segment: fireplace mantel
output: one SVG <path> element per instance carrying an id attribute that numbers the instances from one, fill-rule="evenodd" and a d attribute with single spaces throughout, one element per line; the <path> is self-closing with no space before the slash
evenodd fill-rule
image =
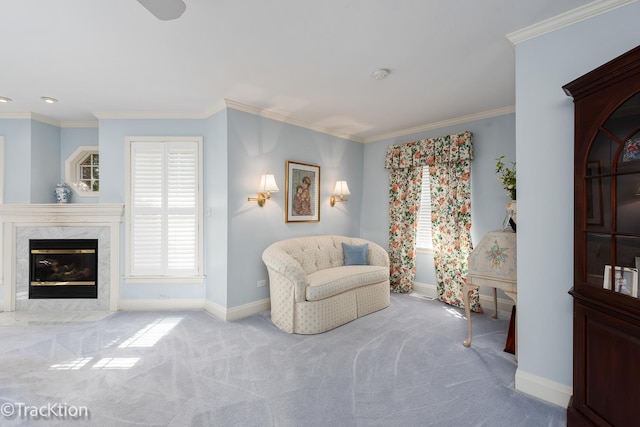
<path id="1" fill-rule="evenodd" d="M 123 219 L 124 205 L 120 204 L 0 204 L 0 222 L 3 242 L 0 248 L 0 276 L 4 289 L 3 311 L 16 311 L 16 281 L 17 261 L 20 254 L 16 254 L 18 243 L 16 236 L 16 230 L 40 230 L 49 228 L 59 234 L 61 230 L 87 230 L 91 233 L 97 233 L 97 230 L 109 230 L 104 238 L 108 240 L 109 265 L 106 284 L 110 290 L 106 307 L 112 311 L 118 311 L 120 266 L 120 225 Z"/>
<path id="2" fill-rule="evenodd" d="M 114 222 L 121 222 L 124 210 L 124 205 L 120 204 L 76 204 L 68 203 L 66 204 L 0 204 L 0 222 L 39 223 L 57 223 L 61 224 L 74 223 L 100 223 L 104 224 Z"/>

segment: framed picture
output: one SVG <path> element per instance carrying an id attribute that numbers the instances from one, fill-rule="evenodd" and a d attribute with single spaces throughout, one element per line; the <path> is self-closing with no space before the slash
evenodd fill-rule
<path id="1" fill-rule="evenodd" d="M 286 164 L 286 185 L 285 222 L 320 222 L 320 167 L 316 165 L 287 161 Z"/>
<path id="2" fill-rule="evenodd" d="M 638 297 L 638 268 L 631 268 L 615 266 L 615 274 L 613 282 L 614 287 L 614 291 L 620 293 L 634 297 Z M 603 288 L 608 289 L 612 289 L 612 282 L 611 273 L 612 269 L 610 265 L 605 265 Z"/>
<path id="3" fill-rule="evenodd" d="M 636 137 L 626 141 L 623 151 L 622 157 L 622 161 L 625 162 L 637 160 L 640 160 L 640 137 Z"/>
<path id="4" fill-rule="evenodd" d="M 592 225 L 601 225 L 603 222 L 602 189 L 601 179 L 598 177 L 596 178 L 588 178 L 586 181 L 586 223 Z M 587 165 L 587 177 L 599 176 L 601 172 L 600 161 L 590 161 Z"/>

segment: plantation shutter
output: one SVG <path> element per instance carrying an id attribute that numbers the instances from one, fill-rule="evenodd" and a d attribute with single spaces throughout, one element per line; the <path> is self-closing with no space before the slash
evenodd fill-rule
<path id="1" fill-rule="evenodd" d="M 427 167 L 423 167 L 422 182 L 419 213 L 418 220 L 418 226 L 416 234 L 416 247 L 426 249 L 432 249 L 432 235 L 431 212 L 430 181 L 429 183 L 429 172 Z"/>
<path id="2" fill-rule="evenodd" d="M 131 217 L 132 221 L 131 234 L 131 275 L 189 276 L 198 274 L 198 163 L 198 144 L 194 142 L 131 142 Z"/>

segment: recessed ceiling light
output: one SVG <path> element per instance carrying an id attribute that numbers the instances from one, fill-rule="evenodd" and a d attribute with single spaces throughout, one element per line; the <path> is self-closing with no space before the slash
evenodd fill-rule
<path id="1" fill-rule="evenodd" d="M 44 96 L 40 98 L 46 103 L 53 104 L 53 103 L 57 103 L 58 101 L 57 99 L 50 97 L 49 97 Z"/>
<path id="2" fill-rule="evenodd" d="M 390 70 L 388 69 L 379 69 L 375 71 L 371 75 L 373 79 L 380 80 L 387 78 L 389 76 L 390 72 Z"/>
<path id="3" fill-rule="evenodd" d="M 14 101 L 11 98 L 0 96 L 0 103 L 8 103 Z"/>

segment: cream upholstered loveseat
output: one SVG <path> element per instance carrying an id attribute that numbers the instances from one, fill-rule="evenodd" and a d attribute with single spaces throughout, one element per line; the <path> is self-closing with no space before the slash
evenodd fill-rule
<path id="1" fill-rule="evenodd" d="M 332 235 L 321 235 L 295 238 L 276 242 L 269 246 L 263 253 L 262 258 L 268 270 L 270 291 L 272 322 L 279 328 L 289 333 L 308 334 L 321 333 L 388 306 L 390 302 L 389 273 L 389 260 L 387 252 L 377 244 L 363 239 Z M 367 265 L 345 265 L 342 242 L 348 245 L 367 245 L 365 256 Z M 347 247 L 349 254 L 352 249 Z"/>

